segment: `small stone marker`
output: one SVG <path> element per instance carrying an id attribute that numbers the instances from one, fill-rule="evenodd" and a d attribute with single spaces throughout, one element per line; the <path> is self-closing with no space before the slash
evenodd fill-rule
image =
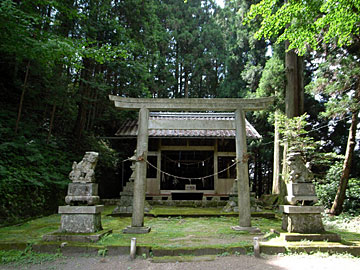
<path id="1" fill-rule="evenodd" d="M 136 255 L 136 238 L 132 238 L 131 240 L 130 251 L 130 259 L 133 260 L 135 259 Z"/>
<path id="2" fill-rule="evenodd" d="M 254 237 L 253 239 L 254 251 L 254 255 L 256 258 L 260 258 L 260 245 L 258 237 Z"/>

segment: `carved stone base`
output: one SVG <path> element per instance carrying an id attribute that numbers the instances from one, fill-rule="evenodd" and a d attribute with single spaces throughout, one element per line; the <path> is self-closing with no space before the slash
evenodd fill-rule
<path id="1" fill-rule="evenodd" d="M 88 205 L 96 205 L 99 203 L 100 199 L 98 195 L 98 184 L 94 183 L 80 183 L 76 182 L 74 183 L 70 183 L 68 186 L 68 193 L 65 199 L 66 204 L 70 205 L 72 204 L 81 203 L 85 203 Z"/>
<path id="2" fill-rule="evenodd" d="M 150 232 L 151 231 L 151 227 L 135 227 L 130 226 L 126 227 L 123 231 L 123 233 L 128 234 L 145 234 Z"/>
<path id="3" fill-rule="evenodd" d="M 83 233 L 91 233 L 96 232 L 102 230 L 101 219 L 101 213 L 103 210 L 103 205 L 96 206 L 59 206 L 59 212 L 61 215 L 61 221 L 60 232 Z"/>
<path id="4" fill-rule="evenodd" d="M 294 206 L 284 205 L 279 208 L 283 213 L 282 225 L 282 229 L 287 231 L 290 233 L 320 233 L 324 231 L 324 227 L 322 221 L 322 217 L 321 212 L 323 211 L 323 207 L 319 206 Z"/>

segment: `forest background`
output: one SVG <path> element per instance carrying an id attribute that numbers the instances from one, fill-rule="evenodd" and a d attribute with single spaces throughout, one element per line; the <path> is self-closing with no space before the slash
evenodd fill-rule
<path id="1" fill-rule="evenodd" d="M 123 161 L 133 153 L 134 145 L 111 139 L 123 121 L 129 118 L 136 119 L 136 113 L 117 111 L 108 99 L 109 94 L 127 97 L 168 98 L 245 98 L 276 95 L 275 106 L 266 112 L 246 115 L 248 119 L 264 138 L 249 143 L 252 190 L 258 196 L 272 192 L 274 137 L 274 110 L 285 111 L 286 68 L 285 63 L 285 42 L 270 36 L 253 36 L 261 28 L 261 17 L 244 24 L 250 5 L 264 1 L 226 0 L 222 9 L 212 0 L 163 0 L 2 0 L 0 6 L 0 224 L 10 224 L 27 218 L 55 212 L 58 205 L 62 204 L 68 182 L 68 176 L 73 160 L 80 161 L 85 151 L 100 151 L 100 160 L 96 171 L 102 198 L 118 197 L 120 190 L 112 187 L 119 186 Z M 322 45 L 299 50 L 304 56 L 303 75 L 305 88 L 304 109 L 307 114 L 305 131 L 319 144 L 315 152 L 323 155 L 312 164 L 319 197 L 326 207 L 331 207 L 340 181 L 352 116 L 357 116 L 359 85 L 359 35 L 351 35 L 352 40 L 339 45 L 330 39 Z M 359 148 L 354 146 L 344 211 L 359 212 L 360 201 Z M 273 10 L 281 10 L 281 4 L 274 2 Z"/>

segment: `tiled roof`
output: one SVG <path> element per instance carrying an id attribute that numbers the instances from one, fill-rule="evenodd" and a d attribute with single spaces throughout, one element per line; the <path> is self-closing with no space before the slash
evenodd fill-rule
<path id="1" fill-rule="evenodd" d="M 235 129 L 153 129 L 149 128 L 149 137 L 235 137 Z M 172 113 L 154 112 L 150 112 L 149 120 L 161 120 L 184 121 L 195 120 L 212 121 L 221 120 L 234 121 L 235 117 L 234 113 Z M 138 128 L 137 120 L 126 120 L 116 133 L 115 136 L 126 137 L 136 137 Z M 254 127 L 246 120 L 246 133 L 247 137 L 254 138 L 261 138 L 260 134 L 256 131 Z"/>

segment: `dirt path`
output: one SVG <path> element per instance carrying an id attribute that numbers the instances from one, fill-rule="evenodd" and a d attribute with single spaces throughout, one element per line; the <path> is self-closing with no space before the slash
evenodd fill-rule
<path id="1" fill-rule="evenodd" d="M 144 270 L 177 270 L 214 269 L 218 270 L 227 269 L 262 270 L 266 269 L 279 270 L 335 270 L 347 269 L 352 270 L 360 269 L 360 259 L 344 258 L 333 257 L 333 256 L 323 258 L 315 256 L 309 256 L 294 255 L 290 256 L 270 256 L 258 259 L 251 256 L 238 256 L 218 257 L 214 260 L 210 261 L 163 263 L 153 263 L 148 259 L 137 259 L 131 262 L 127 256 L 109 256 L 104 258 L 96 257 L 67 257 L 54 262 L 50 262 L 40 265 L 24 265 L 12 267 L 0 265 L 0 270 L 11 269 L 26 269 L 33 270 L 38 269 L 81 270 Z"/>

